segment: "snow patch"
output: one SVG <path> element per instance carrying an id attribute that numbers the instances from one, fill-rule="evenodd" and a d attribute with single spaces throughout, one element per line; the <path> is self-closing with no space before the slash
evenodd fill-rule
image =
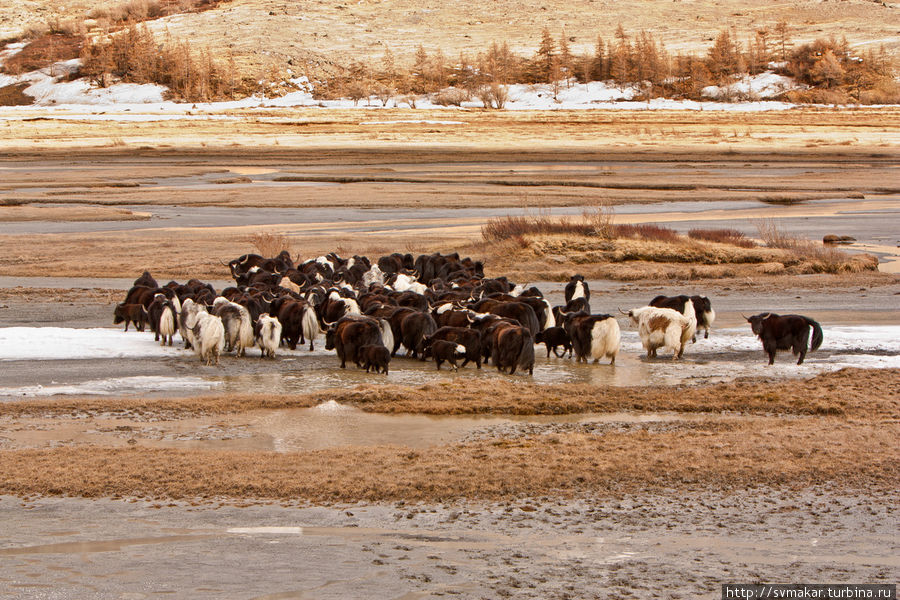
<path id="1" fill-rule="evenodd" d="M 448 125 L 463 125 L 468 123 L 461 121 L 451 121 L 429 120 L 389 120 L 387 121 L 368 121 L 360 122 L 359 125 L 374 125 L 397 124 L 425 124 Z"/>
<path id="2" fill-rule="evenodd" d="M 793 89 L 800 88 L 792 78 L 776 74 L 772 70 L 749 77 L 744 77 L 727 86 L 707 86 L 700 91 L 704 97 L 718 99 L 731 97 L 758 98 L 762 99 L 775 97 L 784 92 Z"/>
<path id="3" fill-rule="evenodd" d="M 256 527 L 235 527 L 227 529 L 227 533 L 236 534 L 290 534 L 303 535 L 303 527 L 279 526 L 258 526 Z"/>
<path id="4" fill-rule="evenodd" d="M 313 407 L 309 410 L 321 413 L 327 413 L 331 414 L 336 413 L 354 412 L 356 410 L 352 407 L 341 404 L 333 400 L 329 400 Z"/>
<path id="5" fill-rule="evenodd" d="M 131 377 L 91 380 L 76 384 L 58 385 L 39 385 L 16 387 L 0 387 L 0 397 L 44 397 L 62 395 L 81 395 L 106 396 L 133 393 L 194 390 L 207 390 L 222 385 L 222 382 L 209 381 L 195 377 L 179 377 L 136 376 Z"/>
<path id="6" fill-rule="evenodd" d="M 183 349 L 179 347 L 160 346 L 153 338 L 154 334 L 148 331 L 142 332 L 100 328 L 82 329 L 51 327 L 9 327 L 0 329 L 0 361 L 33 360 L 54 360 L 132 358 L 179 356 L 183 355 Z"/>

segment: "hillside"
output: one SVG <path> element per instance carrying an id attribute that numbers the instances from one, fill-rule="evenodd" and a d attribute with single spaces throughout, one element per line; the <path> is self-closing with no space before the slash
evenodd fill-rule
<path id="1" fill-rule="evenodd" d="M 590 53 L 599 35 L 610 41 L 619 22 L 632 35 L 643 29 L 653 32 L 670 52 L 705 51 L 724 27 L 734 27 L 739 37 L 783 19 L 791 26 L 794 44 L 821 38 L 846 36 L 854 50 L 884 45 L 890 55 L 900 52 L 900 4 L 867 0 L 821 1 L 748 0 L 740 3 L 705 0 L 546 0 L 538 4 L 521 0 L 499 0 L 489 3 L 466 0 L 431 4 L 418 0 L 382 0 L 294 2 L 283 0 L 230 0 L 205 11 L 172 15 L 151 21 L 151 30 L 211 48 L 216 56 L 232 56 L 243 72 L 261 78 L 274 69 L 291 69 L 294 73 L 322 77 L 355 60 L 377 64 L 389 48 L 399 63 L 410 64 L 419 44 L 431 53 L 440 49 L 449 60 L 456 60 L 460 53 L 477 54 L 494 41 L 507 41 L 512 52 L 527 56 L 536 52 L 543 27 L 559 38 L 564 29 L 573 53 Z M 92 12 L 125 4 L 106 0 L 0 0 L 0 39 L 14 39 L 28 29 L 59 21 L 82 22 Z M 130 0 L 129 6 L 154 4 L 154 0 Z M 97 23 L 90 20 L 88 30 Z"/>

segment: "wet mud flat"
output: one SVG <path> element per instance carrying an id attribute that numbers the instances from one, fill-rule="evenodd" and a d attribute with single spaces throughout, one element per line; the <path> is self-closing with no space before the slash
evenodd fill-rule
<path id="1" fill-rule="evenodd" d="M 569 498 L 524 497 L 504 502 L 343 504 L 319 507 L 250 503 L 240 506 L 148 501 L 139 499 L 103 500 L 0 497 L 0 516 L 6 525 L 0 551 L 5 568 L 0 583 L 7 597 L 149 598 L 164 595 L 197 598 L 417 599 L 442 597 L 563 599 L 576 598 L 719 598 L 722 582 L 791 581 L 894 583 L 900 573 L 900 544 L 895 533 L 900 527 L 897 491 L 870 489 L 840 491 L 822 485 L 799 492 L 767 487 L 724 490 L 695 489 L 602 498 Z"/>

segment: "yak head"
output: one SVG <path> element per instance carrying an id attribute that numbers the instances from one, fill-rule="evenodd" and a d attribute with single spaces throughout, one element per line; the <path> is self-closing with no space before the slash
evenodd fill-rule
<path id="1" fill-rule="evenodd" d="M 336 326 L 331 326 L 325 333 L 325 350 L 331 350 L 335 348 L 336 330 Z"/>
<path id="2" fill-rule="evenodd" d="M 754 334 L 758 336 L 762 334 L 763 326 L 763 322 L 772 314 L 768 312 L 764 312 L 750 317 L 745 317 L 748 322 L 751 326 L 751 329 Z"/>

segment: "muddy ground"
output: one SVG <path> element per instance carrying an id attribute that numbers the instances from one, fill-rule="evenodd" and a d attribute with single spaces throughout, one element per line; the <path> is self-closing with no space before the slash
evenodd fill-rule
<path id="1" fill-rule="evenodd" d="M 899 571 L 897 492 L 879 489 L 841 490 L 817 487 L 800 492 L 768 488 L 745 490 L 697 490 L 578 499 L 522 498 L 500 503 L 428 503 L 352 504 L 326 507 L 195 505 L 183 502 L 118 501 L 44 498 L 25 501 L 7 496 L 0 498 L 5 534 L 0 552 L 5 566 L 0 583 L 12 597 L 152 598 L 162 595 L 197 598 L 318 599 L 519 598 L 550 599 L 599 598 L 719 598 L 721 583 L 764 581 L 857 581 L 895 583 Z"/>

